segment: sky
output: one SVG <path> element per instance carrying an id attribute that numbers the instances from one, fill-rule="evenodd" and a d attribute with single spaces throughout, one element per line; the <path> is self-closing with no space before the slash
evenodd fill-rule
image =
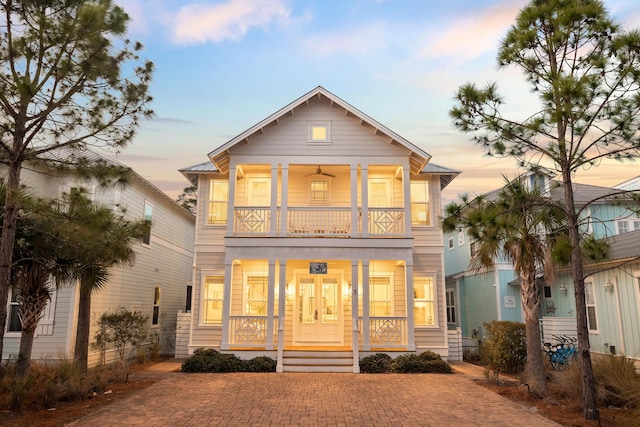
<path id="1" fill-rule="evenodd" d="M 464 134 L 455 129 L 448 115 L 457 88 L 468 81 L 482 85 L 496 81 L 506 101 L 505 112 L 524 117 L 536 101 L 516 69 L 498 69 L 496 59 L 498 44 L 526 2 L 520 0 L 200 0 L 116 0 L 131 17 L 127 36 L 144 44 L 143 58 L 154 61 L 155 69 L 151 90 L 155 118 L 143 122 L 131 144 L 115 157 L 175 199 L 189 183 L 177 169 L 207 161 L 209 152 L 314 88 L 320 85 L 430 154 L 432 163 L 463 171 L 443 192 L 443 201 L 453 201 L 462 193 L 481 193 L 503 186 L 503 174 L 513 178 L 518 172 L 514 160 L 489 157 Z M 639 175 L 638 163 L 606 164 L 576 173 L 575 182 L 611 186 Z M 607 0 L 604 5 L 625 30 L 640 27 L 640 3 L 635 0 Z"/>

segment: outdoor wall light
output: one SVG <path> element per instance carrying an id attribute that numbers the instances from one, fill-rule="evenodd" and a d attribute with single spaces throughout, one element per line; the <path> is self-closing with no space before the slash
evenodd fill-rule
<path id="1" fill-rule="evenodd" d="M 610 293 L 613 292 L 613 285 L 610 280 L 607 280 L 604 285 L 604 287 L 605 291 Z"/>
<path id="2" fill-rule="evenodd" d="M 564 283 L 562 283 L 559 288 L 559 291 L 564 295 L 568 294 L 567 293 L 567 288 Z"/>

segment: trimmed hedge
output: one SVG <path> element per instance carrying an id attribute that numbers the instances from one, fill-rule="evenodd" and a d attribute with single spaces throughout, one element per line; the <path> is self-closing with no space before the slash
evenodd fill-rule
<path id="1" fill-rule="evenodd" d="M 388 354 L 380 353 L 365 357 L 360 360 L 360 372 L 365 373 L 389 373 L 393 372 L 398 373 L 452 373 L 451 367 L 436 353 L 430 351 L 426 351 L 418 355 L 414 354 L 406 354 L 398 356 L 394 361 Z"/>
<path id="2" fill-rule="evenodd" d="M 198 373 L 218 373 L 241 372 L 276 372 L 276 362 L 272 359 L 263 355 L 250 360 L 243 360 L 232 354 L 224 354 L 214 349 L 201 349 L 194 350 L 194 354 L 182 365 L 182 372 Z"/>

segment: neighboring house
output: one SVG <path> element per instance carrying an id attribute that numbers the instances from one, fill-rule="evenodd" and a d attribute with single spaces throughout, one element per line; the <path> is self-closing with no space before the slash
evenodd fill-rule
<path id="1" fill-rule="evenodd" d="M 446 274 L 447 312 L 456 313 L 456 317 L 449 316 L 448 321 L 461 329 L 465 345 L 473 346 L 475 341 L 486 338 L 483 323 L 498 320 L 524 321 L 520 293 L 520 282 L 509 260 L 497 258 L 494 267 L 477 270 L 469 268 L 470 260 L 479 242 L 471 241 L 464 231 L 445 233 L 445 266 Z M 581 227 L 597 239 L 607 238 L 611 245 L 611 252 L 608 260 L 601 264 L 584 266 L 587 274 L 592 270 L 595 276 L 587 278 L 588 306 L 589 314 L 595 316 L 595 306 L 590 299 L 594 294 L 597 299 L 604 285 L 607 280 L 598 281 L 605 275 L 619 278 L 623 275 L 618 264 L 625 265 L 625 269 L 632 268 L 626 264 L 635 254 L 640 255 L 640 242 L 633 248 L 630 231 L 640 230 L 640 220 L 634 212 L 626 208 L 615 195 L 619 189 L 574 183 L 574 197 L 578 210 L 594 199 L 599 198 L 581 213 Z M 551 339 L 553 333 L 566 333 L 575 334 L 575 303 L 570 270 L 560 270 L 554 283 L 546 283 L 541 272 L 539 277 L 541 292 L 540 316 L 543 327 L 544 339 Z M 625 306 L 601 313 L 600 317 L 607 316 L 599 323 L 608 325 L 606 335 L 592 328 L 591 342 L 595 351 L 610 347 L 612 343 L 619 341 L 622 333 L 616 325 L 627 322 L 634 327 L 627 326 L 624 333 L 635 334 L 635 338 L 628 337 L 625 341 L 627 350 L 636 342 L 634 353 L 625 352 L 630 356 L 639 357 L 640 349 L 637 345 L 640 338 L 638 334 L 640 293 L 636 279 L 636 285 L 621 281 L 620 288 L 629 294 L 624 296 Z M 525 175 L 531 185 L 541 185 L 555 200 L 563 200 L 563 190 L 560 183 L 551 180 L 549 175 L 536 173 Z M 595 271 L 615 265 L 617 271 L 596 274 Z M 489 198 L 497 194 L 499 189 L 484 195 Z M 635 276 L 631 275 L 624 276 L 628 279 Z M 596 282 L 600 285 L 593 287 Z M 622 321 L 618 316 L 627 320 Z"/>
<path id="2" fill-rule="evenodd" d="M 188 352 L 201 347 L 213 348 L 247 358 L 265 354 L 277 360 L 277 371 L 358 371 L 359 357 L 377 352 L 401 353 L 431 350 L 447 358 L 448 350 L 445 305 L 442 230 L 440 222 L 441 190 L 460 172 L 429 163 L 432 156 L 323 88 L 319 86 L 211 152 L 207 162 L 180 170 L 187 178 L 199 186 L 196 227 L 194 296 Z"/>
<path id="3" fill-rule="evenodd" d="M 585 264 L 585 287 L 588 329 L 591 348 L 593 352 L 623 355 L 635 361 L 640 369 L 640 230 L 612 236 L 606 239 L 610 246 L 608 257 L 605 261 Z M 555 282 L 551 286 L 553 310 L 545 314 L 543 321 L 543 329 L 547 338 L 551 339 L 555 329 L 561 329 L 568 319 L 575 324 L 575 307 L 574 288 L 570 270 L 561 270 L 557 276 Z"/>
<path id="4" fill-rule="evenodd" d="M 150 318 L 150 341 L 158 342 L 162 353 L 173 354 L 177 311 L 185 309 L 187 289 L 191 284 L 192 273 L 194 230 L 194 217 L 156 187 L 134 172 L 131 184 L 124 188 L 103 188 L 71 176 L 61 174 L 54 170 L 30 166 L 22 170 L 22 181 L 36 197 L 56 198 L 76 187 L 86 188 L 94 201 L 115 209 L 124 208 L 127 216 L 133 220 L 150 220 L 151 227 L 140 243 L 135 245 L 136 261 L 133 267 L 111 267 L 108 283 L 102 290 L 93 293 L 91 310 L 93 319 L 90 332 L 90 341 L 94 341 L 94 336 L 97 329 L 95 321 L 102 313 L 123 307 L 132 311 L 138 311 Z M 74 283 L 60 287 L 54 292 L 37 329 L 33 347 L 33 359 L 59 359 L 73 356 L 77 320 L 78 286 Z M 15 295 L 10 295 L 9 317 L 5 334 L 3 360 L 18 353 L 20 337 L 20 323 L 17 316 Z M 89 365 L 95 365 L 99 359 L 99 352 L 89 347 Z M 99 156 L 94 153 L 87 152 L 87 156 Z M 111 351 L 106 358 L 113 357 Z"/>

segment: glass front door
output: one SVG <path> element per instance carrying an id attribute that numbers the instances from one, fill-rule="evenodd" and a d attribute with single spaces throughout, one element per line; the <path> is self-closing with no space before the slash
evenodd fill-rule
<path id="1" fill-rule="evenodd" d="M 295 343 L 308 345 L 321 344 L 341 344 L 343 340 L 341 332 L 342 314 L 341 290 L 339 276 L 323 275 L 307 275 L 299 278 L 296 288 L 296 311 L 294 320 L 296 324 L 295 337 Z"/>

